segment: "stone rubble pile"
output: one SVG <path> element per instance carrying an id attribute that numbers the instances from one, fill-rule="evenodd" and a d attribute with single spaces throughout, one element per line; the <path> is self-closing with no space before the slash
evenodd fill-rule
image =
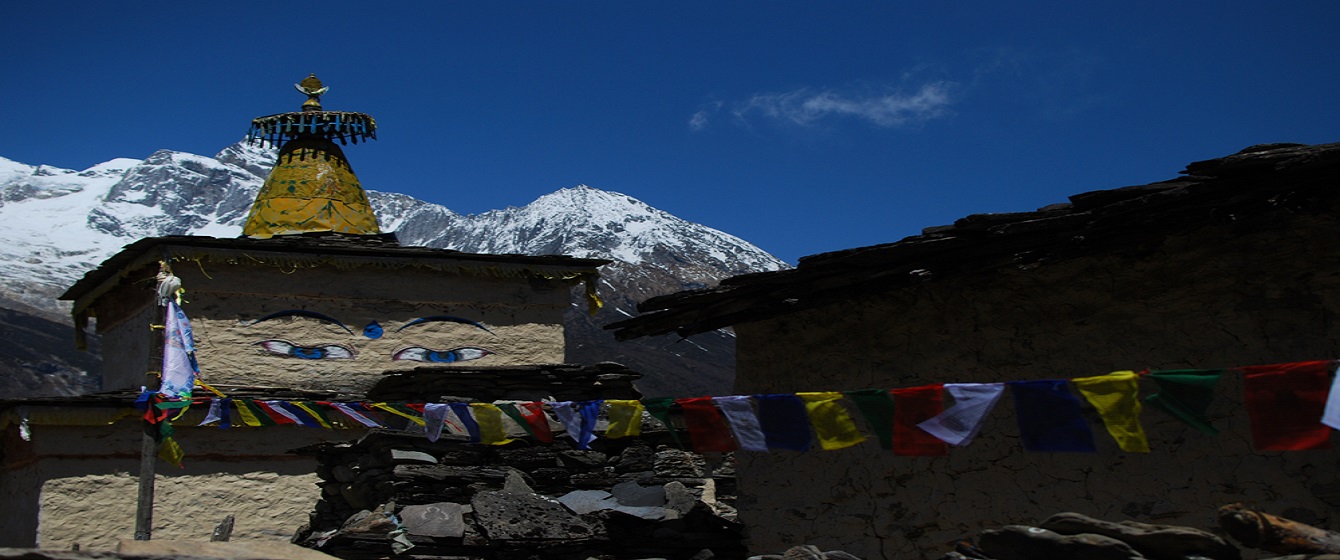
<path id="1" fill-rule="evenodd" d="M 346 559 L 383 558 L 401 553 L 408 557 L 583 560 L 587 558 L 743 558 L 742 527 L 735 521 L 733 464 L 731 456 L 694 454 L 666 445 L 665 433 L 595 441 L 589 450 L 576 449 L 571 439 L 560 435 L 549 445 L 521 440 L 498 447 L 444 439 L 430 443 L 425 437 L 390 431 L 375 431 L 356 442 L 323 444 L 298 451 L 317 457 L 323 494 L 307 525 L 294 536 L 294 542 Z"/>
<path id="2" fill-rule="evenodd" d="M 1010 525 L 981 532 L 975 543 L 967 541 L 959 542 L 955 550 L 942 556 L 941 560 L 1241 560 L 1244 556 L 1238 547 L 1212 532 L 1181 526 L 1145 524 L 1131 521 L 1110 522 L 1070 512 L 1053 515 L 1036 526 Z M 1280 518 L 1246 510 L 1255 516 L 1264 516 L 1275 523 L 1263 528 L 1258 537 L 1242 543 L 1248 547 L 1285 555 L 1264 557 L 1263 560 L 1340 560 L 1340 549 L 1327 546 L 1316 534 L 1335 535 Z M 1230 526 L 1230 515 L 1242 516 L 1241 505 L 1235 504 L 1220 509 L 1220 521 L 1228 533 L 1241 541 L 1242 530 Z"/>
<path id="3" fill-rule="evenodd" d="M 815 545 L 800 545 L 789 548 L 782 554 L 768 554 L 752 556 L 746 560 L 862 560 L 844 551 L 822 551 Z"/>
<path id="4" fill-rule="evenodd" d="M 367 392 L 366 398 L 374 401 L 448 402 L 458 400 L 489 402 L 508 400 L 546 400 L 575 401 L 613 399 L 635 399 L 640 397 L 633 383 L 643 376 L 620 364 L 605 362 L 591 365 L 568 364 L 494 367 L 452 367 L 445 376 L 443 366 L 424 366 L 408 371 L 389 373 Z"/>

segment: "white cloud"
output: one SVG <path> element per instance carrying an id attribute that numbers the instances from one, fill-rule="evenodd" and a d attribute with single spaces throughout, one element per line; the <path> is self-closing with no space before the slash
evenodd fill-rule
<path id="1" fill-rule="evenodd" d="M 707 109 L 701 109 L 690 117 L 688 124 L 690 128 L 695 131 L 699 131 L 705 129 L 709 125 L 710 115 L 711 112 Z"/>
<path id="2" fill-rule="evenodd" d="M 704 130 L 708 128 L 715 116 L 722 108 L 723 102 L 717 99 L 709 99 L 689 118 L 688 125 L 692 131 L 697 132 Z"/>
<path id="3" fill-rule="evenodd" d="M 946 82 L 932 82 L 921 86 L 915 93 L 892 92 L 872 95 L 828 90 L 821 91 L 805 88 L 782 93 L 759 94 L 740 104 L 733 111 L 736 117 L 746 120 L 757 115 L 802 126 L 810 126 L 829 118 L 846 117 L 861 119 L 875 126 L 887 128 L 915 125 L 947 114 L 951 103 L 950 84 Z M 707 116 L 701 111 L 690 120 L 690 125 L 700 120 L 705 124 Z"/>

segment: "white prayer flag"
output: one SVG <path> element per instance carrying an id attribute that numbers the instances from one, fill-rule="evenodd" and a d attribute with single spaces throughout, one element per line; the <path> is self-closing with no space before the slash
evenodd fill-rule
<path id="1" fill-rule="evenodd" d="M 752 403 L 752 398 L 748 396 L 723 396 L 713 398 L 713 401 L 722 412 L 726 418 L 741 450 L 767 452 L 766 441 Z"/>
<path id="2" fill-rule="evenodd" d="M 193 337 L 190 324 L 185 314 L 175 302 L 169 301 L 166 308 L 163 351 L 159 394 L 170 399 L 190 398 L 199 369 L 194 356 Z"/>
<path id="3" fill-rule="evenodd" d="M 1001 398 L 1005 387 L 1004 383 L 961 383 L 943 385 L 944 390 L 950 394 L 955 404 L 934 417 L 919 424 L 920 428 L 951 445 L 958 446 L 966 446 L 976 437 L 986 417 Z"/>

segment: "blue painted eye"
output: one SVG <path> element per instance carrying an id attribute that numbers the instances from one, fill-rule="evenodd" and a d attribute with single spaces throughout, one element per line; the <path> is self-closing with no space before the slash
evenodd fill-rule
<path id="1" fill-rule="evenodd" d="M 392 356 L 392 360 L 398 361 L 403 360 L 436 363 L 449 363 L 476 360 L 494 353 L 485 349 L 473 347 L 465 347 L 446 350 L 436 350 L 420 347 L 408 347 L 397 351 Z"/>
<path id="2" fill-rule="evenodd" d="M 312 346 L 300 346 L 284 340 L 272 339 L 256 343 L 263 351 L 272 354 L 310 360 L 339 359 L 353 359 L 356 355 L 353 349 L 343 345 L 335 344 L 328 344 Z"/>
<path id="3" fill-rule="evenodd" d="M 370 339 L 378 339 L 382 337 L 384 332 L 383 328 L 375 321 L 373 321 L 363 328 L 363 335 Z"/>
<path id="4" fill-rule="evenodd" d="M 321 347 L 295 347 L 290 349 L 290 355 L 298 358 L 307 359 L 322 359 L 329 355 L 329 351 Z"/>

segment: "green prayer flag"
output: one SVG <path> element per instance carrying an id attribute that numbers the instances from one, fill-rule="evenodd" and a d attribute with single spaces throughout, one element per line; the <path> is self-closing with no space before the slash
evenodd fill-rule
<path id="1" fill-rule="evenodd" d="M 327 414 L 324 406 L 320 405 L 313 401 L 299 401 L 301 404 L 306 406 L 308 411 L 315 413 L 318 417 L 318 422 L 322 423 L 324 427 L 332 427 L 334 424 L 331 419 Z"/>
<path id="2" fill-rule="evenodd" d="M 1213 399 L 1216 386 L 1225 370 L 1165 370 L 1152 372 L 1147 376 L 1156 381 L 1160 391 L 1145 398 L 1145 402 L 1169 413 L 1191 426 L 1209 435 L 1216 435 L 1219 430 L 1211 425 L 1205 414 Z"/>
<path id="3" fill-rule="evenodd" d="M 894 403 L 887 390 L 877 389 L 849 391 L 843 393 L 853 401 L 869 427 L 877 436 L 882 448 L 888 450 L 893 449 Z"/>
<path id="4" fill-rule="evenodd" d="M 496 405 L 509 417 L 522 427 L 530 437 L 534 438 L 536 435 L 530 424 L 515 404 L 509 403 L 500 403 Z"/>
<path id="5" fill-rule="evenodd" d="M 158 410 L 181 409 L 190 406 L 191 402 L 190 400 L 182 400 L 180 401 L 165 401 L 159 402 L 154 405 Z"/>
<path id="6" fill-rule="evenodd" d="M 641 400 L 647 412 L 653 417 L 665 425 L 677 447 L 683 449 L 684 445 L 670 417 L 669 411 L 674 404 L 674 399 L 669 397 L 658 398 L 645 399 Z"/>
<path id="7" fill-rule="evenodd" d="M 245 406 L 262 425 L 263 426 L 268 427 L 277 425 L 277 423 L 271 418 L 269 414 L 254 403 L 252 399 L 243 399 L 234 402 L 240 402 L 241 406 Z"/>

